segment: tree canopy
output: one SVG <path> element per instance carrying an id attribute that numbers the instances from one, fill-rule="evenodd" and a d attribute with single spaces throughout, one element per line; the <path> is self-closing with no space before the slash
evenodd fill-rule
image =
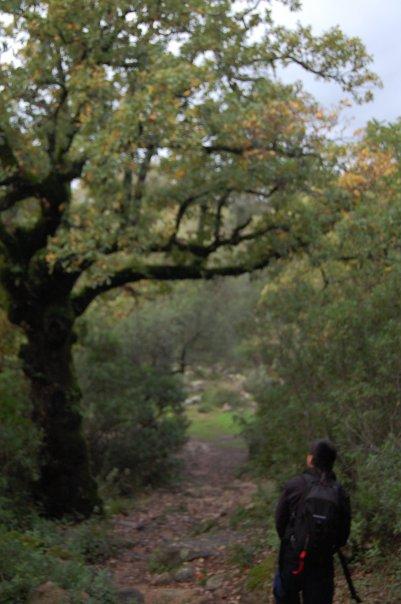
<path id="1" fill-rule="evenodd" d="M 141 278 L 168 278 L 226 273 L 231 274 L 265 263 L 289 242 L 288 196 L 300 190 L 321 169 L 320 154 L 328 119 L 300 85 L 285 86 L 273 76 L 276 69 L 293 61 L 322 78 L 333 79 L 360 99 L 364 87 L 375 78 L 368 68 L 369 58 L 359 40 L 346 38 L 337 28 L 318 38 L 307 27 L 291 32 L 273 24 L 269 5 L 264 12 L 251 3 L 211 2 L 52 2 L 8 2 L 1 12 L 12 19 L 3 21 L 2 39 L 15 57 L 2 65 L 0 122 L 2 134 L 1 171 L 1 208 L 5 210 L 2 240 L 9 251 L 22 246 L 24 255 L 31 257 L 45 249 L 44 260 L 78 277 L 85 273 L 85 286 L 74 302 L 79 314 L 98 292 Z M 252 258 L 229 254 L 239 244 Z M 29 210 L 24 213 L 18 202 L 29 202 Z M 74 183 L 72 197 L 65 190 Z"/>
<path id="2" fill-rule="evenodd" d="M 270 2 L 231 2 L 227 0 L 156 0 L 131 2 L 127 0 L 9 1 L 1 3 L 0 30 L 3 57 L 0 74 L 0 207 L 1 277 L 10 318 L 24 329 L 28 341 L 21 352 L 26 373 L 32 383 L 36 417 L 45 434 L 41 491 L 47 491 L 47 509 L 57 498 L 60 506 L 54 513 L 77 510 L 87 514 L 95 503 L 82 504 L 83 483 L 90 484 L 76 403 L 79 399 L 71 362 L 74 321 L 99 294 L 133 281 L 211 278 L 216 275 L 235 275 L 262 267 L 309 243 L 310 217 L 318 209 L 326 221 L 330 197 L 320 194 L 333 165 L 326 133 L 333 121 L 303 89 L 301 83 L 283 84 L 275 73 L 293 63 L 323 79 L 335 81 L 358 101 L 367 100 L 377 79 L 370 69 L 371 60 L 359 38 L 347 38 L 337 27 L 317 37 L 308 26 L 290 30 L 274 24 Z M 82 468 L 72 485 L 71 468 L 76 461 Z M 286 1 L 293 11 L 300 7 L 297 1 Z M 303 193 L 312 193 L 306 203 Z"/>

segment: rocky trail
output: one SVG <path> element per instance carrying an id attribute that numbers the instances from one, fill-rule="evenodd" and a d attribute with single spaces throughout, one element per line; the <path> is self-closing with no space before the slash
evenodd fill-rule
<path id="1" fill-rule="evenodd" d="M 182 481 L 176 488 L 159 489 L 141 497 L 130 514 L 114 516 L 112 530 L 118 539 L 127 544 L 117 556 L 108 561 L 107 568 L 111 572 L 118 590 L 118 601 L 124 604 L 221 604 L 271 604 L 270 586 L 263 591 L 251 592 L 246 587 L 249 568 L 235 558 L 235 552 L 255 541 L 255 537 L 263 540 L 262 530 L 245 522 L 232 523 L 232 518 L 239 509 L 252 508 L 252 497 L 256 490 L 255 483 L 240 474 L 246 460 L 246 451 L 237 437 L 225 436 L 213 442 L 191 439 L 183 450 L 184 473 Z M 343 575 L 338 570 L 335 604 L 344 604 L 350 601 Z M 380 602 L 373 590 L 366 601 L 373 603 Z M 266 549 L 261 556 L 268 554 Z"/>
<path id="2" fill-rule="evenodd" d="M 219 442 L 189 441 L 183 453 L 185 467 L 183 480 L 176 489 L 158 490 L 142 498 L 133 512 L 126 516 L 121 515 L 114 518 L 114 530 L 116 535 L 131 544 L 117 557 L 108 561 L 108 567 L 112 572 L 119 591 L 120 601 L 128 603 L 163 604 L 192 604 L 248 602 L 257 602 L 243 590 L 247 572 L 232 560 L 233 552 L 253 538 L 255 530 L 239 526 L 233 527 L 230 520 L 239 506 L 245 508 L 251 504 L 252 496 L 256 489 L 255 484 L 244 477 L 239 478 L 239 472 L 246 459 L 246 451 L 235 437 L 223 437 Z"/>

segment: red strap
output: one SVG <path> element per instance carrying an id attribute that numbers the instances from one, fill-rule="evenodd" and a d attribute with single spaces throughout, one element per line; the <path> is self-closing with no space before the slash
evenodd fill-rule
<path id="1" fill-rule="evenodd" d="M 292 572 L 293 575 L 296 576 L 300 575 L 304 570 L 305 564 L 305 560 L 307 556 L 307 552 L 306 550 L 302 550 L 299 555 L 299 565 L 297 569 L 293 571 Z"/>

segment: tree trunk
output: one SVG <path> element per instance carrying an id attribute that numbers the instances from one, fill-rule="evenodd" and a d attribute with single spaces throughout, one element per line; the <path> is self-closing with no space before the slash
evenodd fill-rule
<path id="1" fill-rule="evenodd" d="M 30 382 L 34 413 L 33 419 L 42 431 L 43 441 L 40 457 L 40 476 L 35 488 L 35 494 L 42 506 L 44 513 L 50 517 L 60 517 L 68 515 L 88 517 L 100 503 L 97 493 L 96 483 L 91 475 L 87 448 L 82 432 L 82 419 L 79 407 L 81 395 L 75 376 L 72 357 L 72 346 L 74 339 L 72 314 L 68 304 L 62 305 L 46 305 L 43 300 L 41 305 L 37 305 L 34 322 L 24 326 L 28 341 L 21 349 L 24 371 Z"/>

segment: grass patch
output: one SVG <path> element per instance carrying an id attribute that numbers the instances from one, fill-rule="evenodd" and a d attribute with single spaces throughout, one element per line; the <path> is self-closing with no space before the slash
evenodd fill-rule
<path id="1" fill-rule="evenodd" d="M 272 587 L 271 586 L 276 568 L 276 556 L 274 553 L 270 553 L 263 561 L 251 568 L 250 573 L 249 571 L 246 587 L 248 591 L 260 591 L 265 592 Z"/>
<path id="2" fill-rule="evenodd" d="M 228 552 L 229 552 L 228 559 L 230 563 L 242 569 L 246 569 L 252 567 L 255 553 L 254 549 L 251 544 L 245 544 L 235 543 L 230 546 Z"/>
<path id="3" fill-rule="evenodd" d="M 215 441 L 222 437 L 227 437 L 231 436 L 238 437 L 238 444 L 242 443 L 240 436 L 240 427 L 234 418 L 234 414 L 227 411 L 223 411 L 219 409 L 214 409 L 207 413 L 201 413 L 194 407 L 187 410 L 187 416 L 191 423 L 188 430 L 188 434 L 190 437 L 208 441 Z"/>

